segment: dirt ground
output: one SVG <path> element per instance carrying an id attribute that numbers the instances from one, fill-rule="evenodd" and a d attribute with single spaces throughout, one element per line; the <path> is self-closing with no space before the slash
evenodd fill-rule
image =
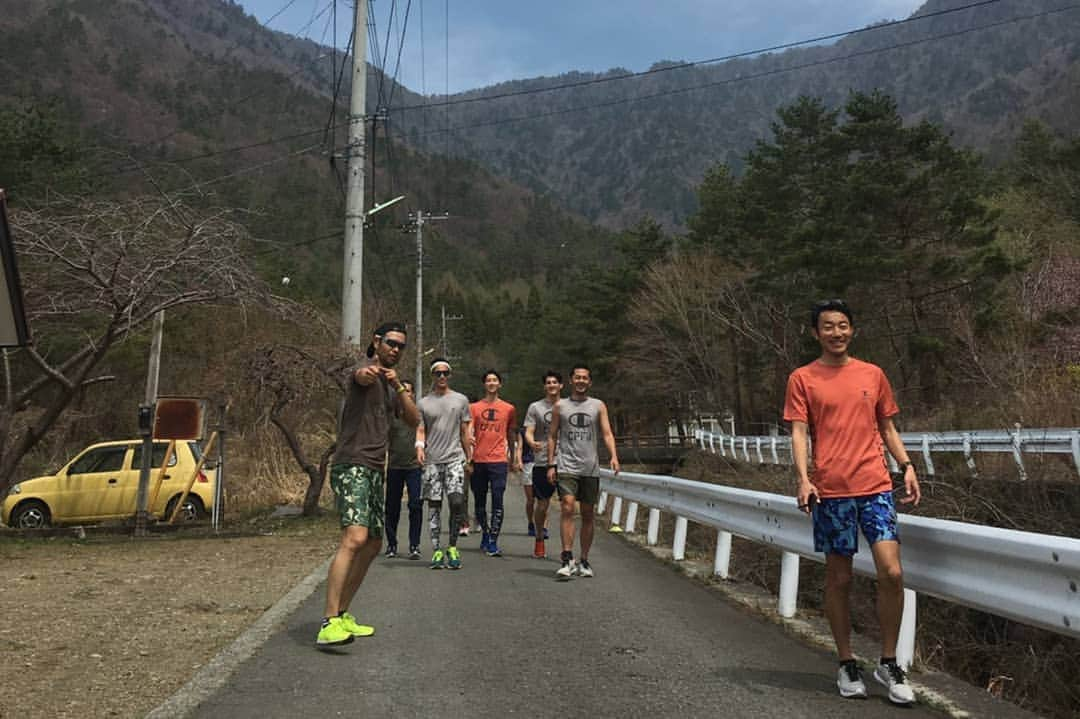
<path id="1" fill-rule="evenodd" d="M 249 520 L 229 531 L 250 536 L 216 536 L 198 529 L 137 540 L 122 535 L 92 536 L 80 541 L 72 536 L 27 540 L 0 535 L 0 666 L 4 666 L 4 695 L 0 702 L 0 717 L 140 717 L 182 686 L 195 672 L 331 554 L 339 537 L 335 521 L 325 519 Z"/>

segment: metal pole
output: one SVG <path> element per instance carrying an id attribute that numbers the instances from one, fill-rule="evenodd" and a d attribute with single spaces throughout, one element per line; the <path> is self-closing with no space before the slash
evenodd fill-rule
<path id="1" fill-rule="evenodd" d="M 223 511 L 221 504 L 224 494 L 223 490 L 225 471 L 225 441 L 226 437 L 225 418 L 227 405 L 220 405 L 218 430 L 219 438 L 217 447 L 218 453 L 218 459 L 215 472 L 216 481 L 215 482 L 214 499 L 211 522 L 215 532 L 219 530 L 221 518 Z"/>
<path id="2" fill-rule="evenodd" d="M 685 558 L 685 549 L 687 532 L 688 520 L 682 516 L 677 516 L 675 525 L 673 541 L 673 554 L 672 559 L 675 561 L 683 561 Z"/>
<path id="3" fill-rule="evenodd" d="M 143 439 L 139 481 L 137 489 L 135 523 L 135 536 L 145 536 L 148 516 L 148 506 L 149 484 L 152 463 L 153 443 L 153 409 L 157 399 L 161 352 L 165 311 L 161 310 L 155 314 L 152 327 L 152 340 L 144 402 L 140 410 L 140 430 Z"/>
<path id="4" fill-rule="evenodd" d="M 364 214 L 364 178 L 366 167 L 366 84 L 367 0 L 356 0 L 354 21 L 354 49 L 352 75 L 352 88 L 349 117 L 347 154 L 348 170 L 346 201 L 342 309 L 342 342 L 351 345 L 360 345 L 363 337 L 362 317 L 363 232 Z"/>
<path id="5" fill-rule="evenodd" d="M 415 333 L 416 355 L 415 395 L 418 399 L 424 395 L 424 375 L 422 366 L 424 353 L 423 346 L 422 298 L 423 294 L 423 248 L 422 229 L 424 220 L 423 211 L 418 209 L 416 220 L 417 274 L 416 285 L 416 328 Z"/>
<path id="6" fill-rule="evenodd" d="M 793 617 L 796 613 L 799 576 L 799 555 L 794 553 L 786 551 L 782 553 L 781 573 L 778 602 L 778 612 L 782 617 L 789 618 Z"/>

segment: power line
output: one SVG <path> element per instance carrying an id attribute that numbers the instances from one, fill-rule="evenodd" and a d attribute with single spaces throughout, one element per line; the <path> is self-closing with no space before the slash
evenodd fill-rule
<path id="1" fill-rule="evenodd" d="M 771 46 L 702 60 L 685 62 L 642 71 L 569 82 L 538 88 L 532 88 L 479 96 L 390 108 L 398 112 L 435 107 L 443 107 L 484 102 L 508 98 L 556 91 L 638 78 L 678 70 L 715 64 L 741 58 L 750 57 L 780 50 L 785 50 L 899 26 L 923 20 L 998 3 L 1003 0 L 981 0 L 966 5 L 929 12 L 924 14 L 855 29 L 847 30 Z M 450 97 L 447 89 L 446 96 Z"/>

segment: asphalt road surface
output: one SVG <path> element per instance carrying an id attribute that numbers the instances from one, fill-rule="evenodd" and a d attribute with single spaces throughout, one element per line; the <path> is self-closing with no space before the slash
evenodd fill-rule
<path id="1" fill-rule="evenodd" d="M 314 647 L 324 599 L 322 586 L 254 656 L 238 668 L 225 687 L 200 706 L 195 716 L 234 719 L 284 717 L 451 717 L 463 719 L 515 716 L 544 717 L 839 717 L 942 717 L 928 707 L 901 708 L 890 705 L 883 689 L 867 676 L 871 696 L 865 700 L 842 700 L 835 691 L 836 660 L 826 652 L 807 647 L 776 626 L 733 605 L 619 539 L 599 531 L 590 559 L 597 577 L 556 582 L 558 542 L 548 541 L 549 560 L 532 558 L 532 539 L 526 536 L 520 488 L 514 484 L 507 491 L 507 531 L 502 536 L 503 558 L 481 556 L 477 535 L 461 539 L 463 570 L 429 570 L 425 527 L 424 560 L 377 559 L 351 608 L 360 622 L 375 625 L 377 635 L 328 652 Z M 554 538 L 558 511 L 548 520 Z"/>

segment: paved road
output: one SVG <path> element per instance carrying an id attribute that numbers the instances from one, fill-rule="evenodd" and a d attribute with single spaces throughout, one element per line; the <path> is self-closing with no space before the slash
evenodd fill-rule
<path id="1" fill-rule="evenodd" d="M 519 488 L 507 493 L 510 514 L 502 559 L 480 556 L 477 536 L 463 539 L 463 570 L 431 571 L 425 561 L 377 559 L 353 607 L 360 620 L 377 626 L 377 634 L 330 653 L 313 648 L 324 597 L 321 587 L 221 690 L 201 706 L 195 716 L 234 719 L 284 717 L 458 717 L 472 719 L 513 716 L 804 717 L 941 717 L 923 706 L 908 711 L 892 707 L 872 680 L 869 700 L 842 700 L 835 694 L 833 657 L 800 644 L 777 627 L 733 606 L 626 543 L 601 533 L 591 554 L 597 578 L 555 582 L 556 561 L 531 558 L 531 539 L 525 536 Z"/>

